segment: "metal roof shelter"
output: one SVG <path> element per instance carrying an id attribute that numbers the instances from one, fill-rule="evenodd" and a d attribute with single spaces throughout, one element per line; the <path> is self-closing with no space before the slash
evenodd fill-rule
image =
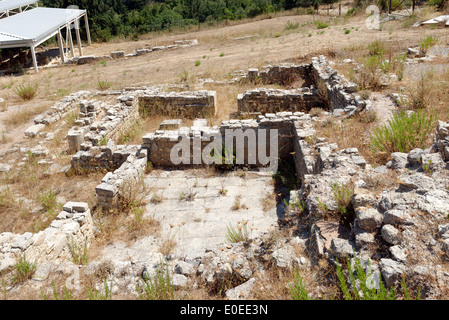
<path id="1" fill-rule="evenodd" d="M 20 13 L 31 8 L 39 7 L 38 6 L 38 1 L 34 0 L 0 0 L 0 18 L 4 17 L 8 17 L 11 14 Z"/>
<path id="2" fill-rule="evenodd" d="M 35 52 L 35 47 L 55 35 L 58 37 L 58 42 L 62 63 L 65 63 L 65 54 L 63 40 L 64 40 L 66 49 L 70 49 L 71 55 L 74 58 L 74 52 L 71 28 L 75 29 L 79 51 L 79 55 L 82 56 L 82 47 L 79 29 L 79 20 L 84 17 L 87 36 L 89 46 L 91 43 L 89 28 L 86 10 L 73 9 L 69 8 L 65 9 L 38 7 L 0 20 L 0 48 L 30 47 L 34 69 L 38 72 L 37 62 Z M 66 27 L 66 38 L 65 41 L 60 31 Z M 0 3 L 10 0 L 2 0 Z"/>

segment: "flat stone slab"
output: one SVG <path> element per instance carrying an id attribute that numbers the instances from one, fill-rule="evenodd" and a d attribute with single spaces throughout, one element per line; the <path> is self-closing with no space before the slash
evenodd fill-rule
<path id="1" fill-rule="evenodd" d="M 162 121 L 160 125 L 160 130 L 171 130 L 178 129 L 181 127 L 182 123 L 182 119 L 167 119 L 163 121 Z"/>
<path id="2" fill-rule="evenodd" d="M 35 137 L 42 129 L 46 127 L 45 124 L 36 124 L 27 128 L 24 133 L 26 137 Z"/>
<path id="3" fill-rule="evenodd" d="M 273 195 L 273 188 L 271 176 L 247 173 L 246 177 L 233 173 L 226 176 L 203 177 L 199 176 L 192 170 L 179 171 L 167 171 L 160 173 L 152 173 L 146 176 L 145 183 L 151 191 L 147 197 L 148 203 L 146 207 L 145 216 L 154 218 L 161 222 L 161 238 L 176 241 L 173 254 L 200 253 L 219 244 L 227 243 L 226 237 L 229 226 L 236 227 L 246 221 L 249 237 L 254 237 L 272 229 L 277 225 L 278 216 L 275 206 L 264 210 L 264 200 Z"/>

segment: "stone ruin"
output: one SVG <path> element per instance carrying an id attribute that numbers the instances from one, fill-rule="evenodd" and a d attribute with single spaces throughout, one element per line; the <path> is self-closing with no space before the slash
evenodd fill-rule
<path id="1" fill-rule="evenodd" d="M 278 130 L 279 158 L 294 162 L 300 180 L 307 174 L 319 172 L 309 149 L 307 140 L 315 134 L 309 115 L 302 111 L 268 112 L 278 108 L 279 104 L 272 103 L 268 95 L 259 95 L 265 98 L 252 103 L 253 110 L 263 109 L 255 119 L 224 121 L 221 126 L 209 127 L 206 119 L 196 121 L 192 127 L 181 127 L 182 120 L 175 119 L 161 123 L 161 129 L 143 136 L 141 145 L 131 146 L 115 145 L 114 141 L 137 117 L 158 114 L 164 115 L 171 114 L 182 117 L 192 114 L 191 118 L 214 115 L 217 109 L 215 92 L 206 90 L 195 92 L 175 92 L 167 93 L 152 89 L 143 89 L 132 91 L 127 90 L 117 97 L 117 104 L 112 106 L 96 101 L 84 101 L 80 103 L 80 116 L 75 127 L 68 132 L 69 151 L 74 154 L 71 161 L 72 169 L 88 171 L 102 168 L 110 171 L 96 188 L 98 202 L 104 207 L 114 207 L 120 194 L 120 187 L 128 178 L 137 181 L 144 172 L 147 161 L 158 167 L 173 167 L 170 158 L 171 149 L 183 139 L 189 140 L 190 148 L 194 149 L 194 141 L 200 140 L 200 153 L 209 142 L 217 137 L 223 139 L 227 129 L 241 129 L 243 133 L 250 128 L 257 133 L 260 129 L 270 130 L 274 129 Z M 311 64 L 269 67 L 266 71 L 258 73 L 266 83 L 279 81 L 284 84 L 294 78 L 302 78 L 311 87 L 299 89 L 299 98 L 303 103 L 308 95 L 313 96 L 316 106 L 340 116 L 349 116 L 361 111 L 367 105 L 354 91 L 354 84 L 347 81 L 328 66 L 325 57 L 313 58 Z M 290 90 L 279 91 L 277 97 L 278 101 L 285 101 L 285 107 L 291 102 Z M 256 73 L 253 68 L 243 80 L 246 81 L 254 79 Z M 204 166 L 204 163 L 189 163 L 183 167 Z M 322 88 L 320 94 L 310 92 L 315 86 Z M 270 149 L 270 137 L 263 143 Z M 238 101 L 239 109 L 243 99 L 239 95 Z M 257 159 L 255 165 L 260 165 Z M 292 153 L 294 159 L 290 159 Z"/>
<path id="2" fill-rule="evenodd" d="M 271 91 L 261 88 L 245 92 L 237 97 L 240 116 L 251 115 L 248 119 L 233 119 L 225 121 L 219 126 L 208 126 L 208 119 L 196 119 L 191 127 L 183 127 L 181 118 L 162 121 L 159 130 L 145 135 L 140 145 L 116 145 L 113 140 L 143 113 L 151 112 L 156 113 L 171 109 L 186 110 L 192 107 L 191 93 L 165 93 L 153 88 L 142 88 L 111 93 L 119 96 L 115 105 L 93 100 L 84 100 L 81 94 L 75 104 L 81 108 L 76 124 L 67 134 L 69 150 L 72 154 L 71 169 L 95 170 L 100 169 L 109 171 L 96 187 L 97 205 L 108 208 L 115 208 L 125 182 L 142 180 L 148 162 L 159 168 L 173 168 L 169 153 L 183 139 L 187 139 L 191 152 L 200 151 L 214 138 L 224 139 L 225 130 L 257 131 L 261 129 L 278 129 L 279 158 L 293 163 L 301 188 L 290 192 L 288 203 L 293 207 L 301 203 L 308 213 L 311 224 L 299 227 L 305 236 L 299 242 L 317 257 L 332 260 L 360 256 L 364 265 L 370 263 L 373 271 L 379 271 L 388 286 L 396 284 L 404 273 L 418 278 L 433 277 L 426 288 L 429 293 L 448 286 L 449 276 L 440 266 L 430 266 L 429 262 L 442 252 L 449 256 L 449 226 L 444 220 L 448 215 L 449 197 L 446 189 L 448 179 L 438 176 L 449 160 L 449 124 L 439 121 L 434 144 L 427 150 L 416 149 L 408 154 L 395 153 L 386 167 L 372 168 L 355 147 L 338 151 L 338 146 L 316 136 L 313 126 L 313 116 L 307 113 L 312 108 L 320 108 L 337 117 L 351 116 L 363 110 L 367 103 L 355 92 L 357 88 L 329 67 L 324 57 L 312 58 L 311 64 L 267 67 L 263 72 L 252 68 L 241 80 L 259 83 L 291 83 L 299 77 L 304 80 L 302 88 Z M 328 221 L 325 215 L 338 209 L 338 204 L 333 197 L 333 185 L 354 182 L 354 194 L 351 200 L 356 216 L 352 230 L 339 223 Z M 67 204 L 63 211 L 49 229 L 57 227 L 68 235 L 77 235 L 77 239 L 89 239 L 89 223 L 82 233 L 80 221 L 91 221 L 87 214 L 79 221 L 81 212 Z M 41 243 L 36 235 L 23 235 L 1 234 L 5 262 L 11 264 L 12 254 L 17 255 Z M 307 263 L 291 254 L 293 241 L 277 247 L 270 255 L 278 267 L 303 267 Z M 252 279 L 246 256 L 240 245 L 233 245 L 229 252 L 213 251 L 224 267 L 228 265 L 226 257 L 234 253 L 244 260 L 245 269 L 229 266 L 227 273 L 238 272 L 250 283 Z M 370 190 L 370 179 L 390 179 L 387 168 L 397 170 L 399 186 L 386 189 L 379 195 Z M 213 115 L 217 107 L 214 92 L 198 92 L 209 104 L 196 102 L 194 108 L 203 108 Z M 432 214 L 431 220 L 438 228 L 438 235 L 428 230 L 424 232 L 417 227 L 424 218 L 420 213 L 411 215 L 411 210 Z M 218 278 L 216 267 L 198 261 L 193 268 L 208 280 Z M 64 257 L 67 252 L 67 236 L 59 247 L 57 257 Z M 265 258 L 267 253 L 253 242 L 253 253 Z M 206 164 L 192 162 L 176 168 L 202 167 Z M 177 266 L 190 265 L 191 260 L 177 260 Z M 164 105 L 163 111 L 149 101 L 157 101 L 157 106 Z M 268 136 L 264 144 L 269 148 L 270 140 Z M 290 104 L 295 110 L 283 110 Z M 245 148 L 246 160 L 250 156 Z"/>
<path id="3" fill-rule="evenodd" d="M 250 69 L 246 77 L 247 81 L 259 81 L 264 84 L 274 83 L 285 84 L 293 83 L 297 79 L 303 79 L 304 83 L 302 87 L 289 90 L 271 89 L 260 88 L 248 91 L 238 96 L 238 111 L 242 113 L 252 113 L 257 112 L 264 113 L 268 112 L 270 113 L 284 111 L 298 111 L 307 112 L 314 108 L 322 108 L 338 116 L 342 115 L 351 116 L 365 108 L 366 103 L 356 92 L 358 88 L 356 84 L 347 80 L 328 65 L 324 56 L 313 57 L 310 64 L 296 65 L 288 65 L 271 67 L 269 66 L 260 72 L 256 69 Z"/>

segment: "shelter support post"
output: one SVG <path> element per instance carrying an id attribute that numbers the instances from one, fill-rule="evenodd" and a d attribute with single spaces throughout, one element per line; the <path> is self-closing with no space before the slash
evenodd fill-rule
<path id="1" fill-rule="evenodd" d="M 91 43 L 91 39 L 90 35 L 89 24 L 87 14 L 86 12 L 84 16 L 86 32 L 87 36 L 88 44 L 90 47 Z"/>
<path id="2" fill-rule="evenodd" d="M 71 23 L 68 23 L 66 26 L 66 30 L 70 48 L 71 56 L 73 58 L 75 56 L 74 51 L 73 41 L 71 31 Z"/>
<path id="3" fill-rule="evenodd" d="M 34 45 L 30 45 L 31 54 L 34 68 L 35 72 L 38 73 L 38 69 L 36 56 L 35 51 Z"/>
<path id="4" fill-rule="evenodd" d="M 62 39 L 61 31 L 59 30 L 58 29 L 57 37 L 59 48 L 61 59 L 61 61 L 64 65 L 65 61 L 65 55 L 63 46 Z"/>
<path id="5" fill-rule="evenodd" d="M 82 53 L 82 46 L 80 34 L 79 29 L 79 21 L 77 18 L 75 21 L 75 26 L 77 41 L 79 49 L 79 56 L 80 56 L 84 55 Z"/>

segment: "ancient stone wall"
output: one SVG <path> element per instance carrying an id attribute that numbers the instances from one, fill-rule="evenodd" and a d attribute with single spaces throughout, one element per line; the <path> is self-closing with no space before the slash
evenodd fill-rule
<path id="1" fill-rule="evenodd" d="M 268 113 L 286 111 L 298 111 L 307 112 L 314 108 L 321 108 L 325 109 L 326 106 L 318 94 L 317 89 L 304 87 L 304 88 L 288 90 L 259 88 L 257 89 L 245 91 L 243 94 L 239 94 L 237 98 L 238 111 L 244 113 L 251 113 L 260 112 L 261 114 Z"/>
<path id="2" fill-rule="evenodd" d="M 67 136 L 69 147 L 69 152 L 74 153 L 82 151 L 89 151 L 92 147 L 97 146 L 105 145 L 108 140 L 116 140 L 128 127 L 134 123 L 139 116 L 137 105 L 137 100 L 134 100 L 130 105 L 126 103 L 118 103 L 112 106 L 105 103 L 94 101 L 80 103 L 80 110 L 85 111 L 80 113 L 78 121 L 78 125 L 76 125 L 68 132 Z M 100 120 L 96 120 L 97 115 L 105 115 Z M 78 126 L 83 124 L 85 126 Z"/>
<path id="3" fill-rule="evenodd" d="M 290 64 L 274 65 L 273 67 L 272 65 L 265 66 L 260 72 L 257 68 L 250 68 L 247 75 L 245 77 L 246 80 L 254 82 L 259 82 L 263 84 L 277 84 L 285 86 L 289 86 L 293 84 L 299 80 L 302 80 L 307 86 L 310 82 L 308 76 L 308 71 L 309 65 L 305 64 L 301 65 Z"/>
<path id="4" fill-rule="evenodd" d="M 34 124 L 43 124 L 47 125 L 58 121 L 63 118 L 71 112 L 77 111 L 78 104 L 82 99 L 86 99 L 88 97 L 92 94 L 90 91 L 81 91 L 72 93 L 50 107 L 50 110 L 46 114 L 37 116 L 34 120 Z"/>
<path id="5" fill-rule="evenodd" d="M 189 92 L 171 92 L 167 93 L 163 92 L 159 93 L 141 95 L 138 97 L 139 105 L 139 111 L 143 116 L 160 115 L 164 115 L 188 118 L 201 118 L 207 116 L 213 116 L 217 113 L 216 91 L 199 90 L 201 91 Z"/>
<path id="6" fill-rule="evenodd" d="M 238 100 L 238 109 L 240 113 L 267 112 L 276 112 L 284 110 L 295 111 L 308 111 L 314 107 L 319 107 L 332 112 L 336 116 L 350 116 L 364 109 L 367 103 L 356 93 L 358 89 L 357 85 L 349 81 L 339 74 L 329 66 L 324 56 L 320 56 L 311 58 L 311 63 L 307 65 L 300 65 L 268 66 L 263 72 L 259 72 L 258 69 L 250 69 L 245 78 L 256 83 L 259 81 L 266 84 L 273 83 L 284 85 L 296 84 L 294 80 L 288 80 L 302 78 L 304 82 L 301 89 L 297 88 L 294 90 L 276 90 L 260 88 L 255 90 L 251 90 L 239 95 Z"/>
<path id="7" fill-rule="evenodd" d="M 32 263 L 44 264 L 48 263 L 55 264 L 74 259 L 72 253 L 74 249 L 81 249 L 81 254 L 85 245 L 88 247 L 93 236 L 93 222 L 90 210 L 87 203 L 73 202 L 68 202 L 64 205 L 62 210 L 48 228 L 37 233 L 27 232 L 23 234 L 16 234 L 9 232 L 0 233 L 0 272 L 10 269 L 23 257 L 28 261 Z"/>
<path id="8" fill-rule="evenodd" d="M 126 192 L 130 192 L 132 188 L 136 188 L 144 173 L 147 165 L 147 150 L 138 146 L 131 146 L 135 151 L 127 156 L 126 159 L 119 168 L 112 172 L 108 172 L 104 177 L 99 185 L 96 186 L 97 203 L 100 207 L 107 208 L 113 208 L 119 205 L 120 196 L 127 197 Z"/>

